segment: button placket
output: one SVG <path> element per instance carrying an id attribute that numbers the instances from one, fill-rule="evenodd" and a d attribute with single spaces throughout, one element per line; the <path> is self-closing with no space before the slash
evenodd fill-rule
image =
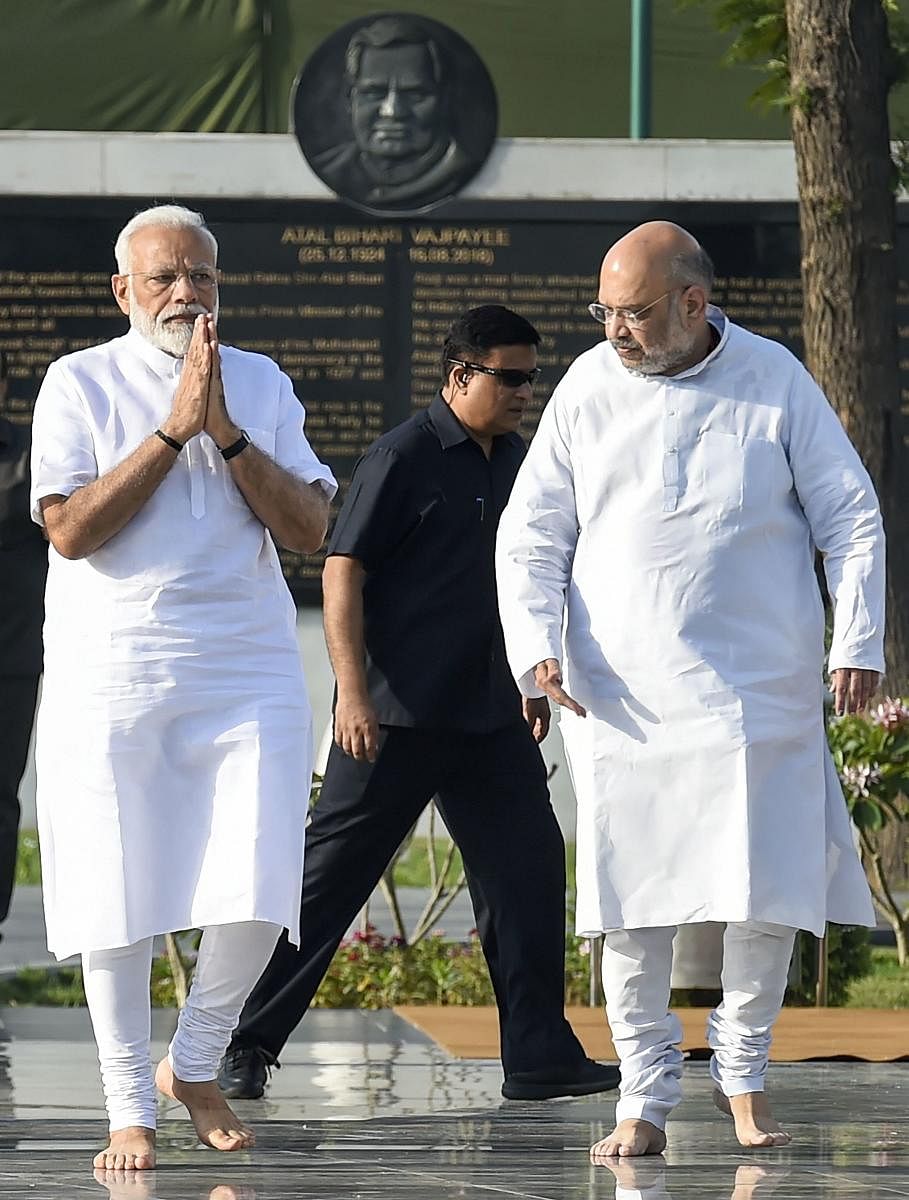
<path id="1" fill-rule="evenodd" d="M 680 427 L 677 403 L 670 401 L 664 416 L 663 427 L 664 444 L 663 463 L 663 511 L 670 512 L 677 510 L 680 491 L 679 441 L 680 435 Z"/>
<path id="2" fill-rule="evenodd" d="M 204 470 L 205 464 L 204 455 L 198 435 L 188 440 L 185 447 L 186 465 L 189 476 L 190 494 L 190 509 L 192 517 L 198 520 L 203 518 L 206 513 Z M 179 385 L 183 364 L 183 359 L 177 359 L 174 364 L 173 375 L 174 391 Z"/>

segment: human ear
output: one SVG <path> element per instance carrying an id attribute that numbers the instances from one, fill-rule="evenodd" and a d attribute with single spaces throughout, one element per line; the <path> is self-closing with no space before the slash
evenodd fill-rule
<path id="1" fill-rule="evenodd" d="M 128 315 L 130 310 L 129 295 L 129 287 L 128 276 L 119 274 L 114 274 L 111 278 L 112 291 L 115 299 L 119 307 L 123 313 Z"/>
<path id="2" fill-rule="evenodd" d="M 707 295 L 704 289 L 697 285 L 691 285 L 687 290 L 684 298 L 685 312 L 689 320 L 698 320 L 704 313 L 708 303 Z"/>

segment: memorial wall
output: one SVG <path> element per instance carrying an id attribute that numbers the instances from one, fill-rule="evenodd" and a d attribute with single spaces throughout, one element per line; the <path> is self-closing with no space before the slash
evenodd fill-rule
<path id="1" fill-rule="evenodd" d="M 271 356 L 286 370 L 307 410 L 307 431 L 313 447 L 345 484 L 359 455 L 378 435 L 427 403 L 439 385 L 439 349 L 450 319 L 461 310 L 477 303 L 502 302 L 532 320 L 544 338 L 539 360 L 543 370 L 523 431 L 529 438 L 550 393 L 572 359 L 603 336 L 585 308 L 596 295 L 596 273 L 604 249 L 635 223 L 658 216 L 678 221 L 698 235 L 718 266 L 715 300 L 734 321 L 781 341 L 799 354 L 801 306 L 797 212 L 795 204 L 466 202 L 448 205 L 444 216 L 402 219 L 367 218 L 338 203 L 188 199 L 204 212 L 220 243 L 222 341 Z M 135 200 L 0 198 L 0 342 L 10 360 L 9 415 L 26 422 L 48 363 L 63 354 L 121 334 L 127 326 L 111 295 L 112 245 L 120 226 L 145 203 Z M 320 558 L 281 552 L 286 575 L 298 604 L 319 603 Z"/>

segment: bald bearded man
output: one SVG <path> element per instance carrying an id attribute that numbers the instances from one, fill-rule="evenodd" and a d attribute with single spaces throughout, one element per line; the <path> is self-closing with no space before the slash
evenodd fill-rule
<path id="1" fill-rule="evenodd" d="M 821 551 L 835 617 L 829 663 L 837 713 L 858 711 L 868 701 L 883 667 L 884 538 L 872 483 L 827 401 L 805 369 L 784 347 L 732 324 L 709 300 L 713 266 L 696 238 L 669 222 L 650 222 L 624 236 L 606 254 L 591 315 L 604 326 L 605 341 L 579 357 L 559 384 L 542 419 L 500 524 L 497 556 L 499 597 L 510 664 L 526 698 L 547 694 L 563 708 L 561 726 L 578 800 L 577 929 L 604 936 L 603 975 L 610 1025 L 623 1072 L 615 1131 L 592 1148 L 593 1159 L 660 1153 L 667 1117 L 681 1097 L 680 1025 L 668 1010 L 673 937 L 681 923 L 725 922 L 723 1000 L 707 1022 L 717 1105 L 733 1118 L 739 1142 L 748 1147 L 775 1147 L 790 1140 L 771 1113 L 763 1091 L 772 1029 L 782 1004 L 795 933 L 801 928 L 822 936 L 827 921 L 873 925 L 873 910 L 825 737 L 823 709 L 824 612 L 814 572 L 815 546 Z"/>

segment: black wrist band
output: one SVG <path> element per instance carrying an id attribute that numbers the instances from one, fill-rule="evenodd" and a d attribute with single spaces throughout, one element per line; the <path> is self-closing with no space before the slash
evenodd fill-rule
<path id="1" fill-rule="evenodd" d="M 154 435 L 156 436 L 177 453 L 181 452 L 183 448 L 183 444 L 166 434 L 160 429 L 154 429 Z"/>
<path id="2" fill-rule="evenodd" d="M 220 449 L 220 453 L 223 459 L 227 461 L 239 454 L 250 444 L 250 440 L 244 430 L 241 430 L 239 438 L 228 446 Z"/>

